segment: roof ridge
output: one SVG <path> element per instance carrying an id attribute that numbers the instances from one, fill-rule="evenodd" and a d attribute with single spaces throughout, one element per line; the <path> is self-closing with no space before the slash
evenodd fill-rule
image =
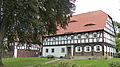
<path id="1" fill-rule="evenodd" d="M 101 10 L 94 10 L 96 11 L 91 11 L 87 12 L 74 15 L 72 16 L 77 16 L 86 14 L 90 13 L 101 12 L 108 15 L 108 14 Z"/>

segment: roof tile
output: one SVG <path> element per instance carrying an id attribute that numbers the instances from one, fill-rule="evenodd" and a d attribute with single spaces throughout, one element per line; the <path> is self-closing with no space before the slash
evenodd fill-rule
<path id="1" fill-rule="evenodd" d="M 104 29 L 108 15 L 102 11 L 100 10 L 96 11 L 95 11 L 81 14 L 75 15 L 69 19 L 72 20 L 70 21 L 75 20 L 77 21 L 75 22 L 68 23 L 68 25 L 66 29 L 58 29 L 57 34 L 57 35 L 60 34 L 71 33 L 69 32 L 73 33 L 80 32 L 91 31 Z M 87 24 L 96 24 L 94 25 L 88 26 L 84 26 Z"/>

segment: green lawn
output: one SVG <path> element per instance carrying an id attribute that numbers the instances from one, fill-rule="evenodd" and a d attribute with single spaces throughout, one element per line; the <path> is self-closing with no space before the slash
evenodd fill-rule
<path id="1" fill-rule="evenodd" d="M 34 65 L 34 67 L 54 67 L 54 66 L 59 64 L 61 62 L 69 62 L 69 64 L 76 64 L 80 67 L 110 67 L 107 65 L 111 62 L 120 62 L 120 59 L 116 59 L 104 60 L 86 60 L 88 59 L 84 60 L 77 60 L 71 59 L 73 60 L 67 59 L 62 59 L 62 60 L 47 64 L 43 64 L 41 63 L 47 62 L 55 59 L 40 58 L 6 58 L 8 59 L 4 59 L 3 62 L 4 63 L 6 67 L 22 67 L 32 65 Z"/>
<path id="2" fill-rule="evenodd" d="M 69 63 L 76 64 L 77 64 L 81 67 L 109 67 L 109 63 L 114 62 L 120 62 L 120 59 L 111 59 L 109 60 L 73 60 Z"/>
<path id="3" fill-rule="evenodd" d="M 39 64 L 49 61 L 53 60 L 54 59 L 41 58 L 6 58 L 8 59 L 4 59 L 3 62 L 5 66 L 6 67 L 22 67 L 26 66 Z"/>
<path id="4" fill-rule="evenodd" d="M 88 59 L 84 60 L 86 59 L 82 60 L 84 59 L 80 60 L 72 60 L 64 59 L 66 60 L 62 60 L 57 62 L 51 63 L 44 65 L 39 64 L 33 67 L 54 67 L 54 66 L 59 64 L 57 63 L 64 62 L 69 62 L 69 64 L 75 64 L 79 66 L 80 67 L 109 67 L 109 65 L 108 64 L 112 62 L 120 62 L 120 59 L 116 59 L 104 60 L 86 60 Z"/>

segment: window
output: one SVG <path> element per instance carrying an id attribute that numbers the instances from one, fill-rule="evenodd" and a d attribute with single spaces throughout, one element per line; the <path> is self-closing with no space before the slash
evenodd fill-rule
<path id="1" fill-rule="evenodd" d="M 100 46 L 96 46 L 96 51 L 100 51 Z"/>
<path id="2" fill-rule="evenodd" d="M 93 37 L 97 37 L 97 33 L 95 33 L 94 32 Z"/>
<path id="3" fill-rule="evenodd" d="M 67 39 L 71 39 L 71 36 L 69 34 Z"/>
<path id="4" fill-rule="evenodd" d="M 83 25 L 86 26 L 91 26 L 96 25 L 91 23 L 89 24 Z"/>
<path id="5" fill-rule="evenodd" d="M 86 38 L 89 38 L 89 36 L 87 32 L 85 35 Z"/>
<path id="6" fill-rule="evenodd" d="M 79 46 L 77 50 L 77 51 L 81 51 Z"/>
<path id="7" fill-rule="evenodd" d="M 46 49 L 46 53 L 48 53 L 48 49 Z"/>
<path id="8" fill-rule="evenodd" d="M 59 36 L 59 40 L 62 40 L 62 38 L 63 37 Z"/>
<path id="9" fill-rule="evenodd" d="M 82 52 L 82 47 L 78 46 L 76 48 L 76 52 Z"/>
<path id="10" fill-rule="evenodd" d="M 71 35 L 71 39 L 74 39 L 74 37 L 75 36 Z"/>
<path id="11" fill-rule="evenodd" d="M 44 41 L 48 41 L 47 37 Z"/>
<path id="12" fill-rule="evenodd" d="M 83 34 L 82 33 L 81 38 L 85 38 L 85 35 Z"/>
<path id="13" fill-rule="evenodd" d="M 91 46 L 85 46 L 84 49 L 85 52 L 91 52 Z"/>
<path id="14" fill-rule="evenodd" d="M 78 35 L 79 40 L 81 37 L 81 35 Z"/>
<path id="15" fill-rule="evenodd" d="M 67 40 L 68 38 L 68 36 L 64 36 L 63 39 L 63 40 Z"/>
<path id="16" fill-rule="evenodd" d="M 65 52 L 65 48 L 61 48 L 61 53 L 64 53 Z"/>
<path id="17" fill-rule="evenodd" d="M 95 47 L 94 45 L 94 50 L 95 52 L 99 52 L 102 51 L 102 47 L 100 45 L 96 45 Z"/>
<path id="18" fill-rule="evenodd" d="M 56 35 L 55 40 L 59 40 L 59 37 L 57 36 Z"/>
<path id="19" fill-rule="evenodd" d="M 77 20 L 76 20 L 72 20 L 68 23 L 77 22 Z"/>
<path id="20" fill-rule="evenodd" d="M 52 53 L 54 53 L 54 49 L 52 49 Z"/>
<path id="21" fill-rule="evenodd" d="M 54 36 L 53 39 L 54 42 L 56 40 Z"/>
<path id="22" fill-rule="evenodd" d="M 90 47 L 86 47 L 86 51 L 90 51 Z"/>
<path id="23" fill-rule="evenodd" d="M 74 36 L 74 39 L 77 39 L 78 38 L 76 33 Z"/>

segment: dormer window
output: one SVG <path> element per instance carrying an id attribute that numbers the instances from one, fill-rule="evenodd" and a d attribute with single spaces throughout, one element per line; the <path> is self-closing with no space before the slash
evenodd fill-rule
<path id="1" fill-rule="evenodd" d="M 72 20 L 70 21 L 69 22 L 69 23 L 78 22 L 76 20 Z"/>
<path id="2" fill-rule="evenodd" d="M 90 24 L 86 24 L 83 26 L 91 26 L 96 25 L 91 23 Z"/>

